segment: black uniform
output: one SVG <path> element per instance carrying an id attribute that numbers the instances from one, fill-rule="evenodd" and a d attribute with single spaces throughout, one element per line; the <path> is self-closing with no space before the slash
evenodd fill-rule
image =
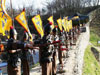
<path id="1" fill-rule="evenodd" d="M 52 75 L 52 62 L 53 58 L 52 57 L 52 53 L 54 48 L 53 45 L 44 45 L 52 42 L 49 40 L 51 36 L 49 35 L 46 36 L 46 34 L 42 39 L 40 43 L 41 43 L 40 50 L 40 63 L 42 67 L 42 75 Z M 42 46 L 43 45 L 45 46 Z"/>
<path id="2" fill-rule="evenodd" d="M 28 49 L 23 48 L 21 54 L 21 63 L 23 70 L 23 75 L 29 75 L 29 68 L 28 55 Z M 25 44 L 26 44 L 26 42 L 22 42 Z"/>
<path id="3" fill-rule="evenodd" d="M 24 48 L 24 45 L 26 45 L 22 43 L 17 41 L 12 38 L 10 38 L 7 43 L 7 49 L 8 59 L 7 63 L 8 61 L 8 68 L 7 66 L 8 74 L 9 75 L 20 75 L 21 73 L 20 69 L 20 65 L 21 61 L 20 63 L 20 57 L 19 59 L 20 55 L 19 57 L 20 53 L 20 49 Z M 16 52 L 14 53 L 10 53 L 11 50 L 16 50 Z"/>

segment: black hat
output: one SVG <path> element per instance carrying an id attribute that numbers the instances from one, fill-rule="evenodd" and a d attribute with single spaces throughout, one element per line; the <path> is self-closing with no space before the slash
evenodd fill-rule
<path id="1" fill-rule="evenodd" d="M 56 33 L 57 31 L 56 27 L 55 29 L 54 27 L 53 32 Z"/>
<path id="2" fill-rule="evenodd" d="M 52 31 L 55 33 L 58 31 L 58 26 L 56 24 L 54 28 Z"/>
<path id="3" fill-rule="evenodd" d="M 44 33 L 45 33 L 49 34 L 51 31 L 51 23 L 48 23 L 44 28 Z"/>

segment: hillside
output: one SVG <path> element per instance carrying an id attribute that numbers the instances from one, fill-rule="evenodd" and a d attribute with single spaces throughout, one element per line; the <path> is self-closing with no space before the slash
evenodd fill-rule
<path id="1" fill-rule="evenodd" d="M 93 46 L 89 45 L 86 49 L 84 57 L 84 62 L 83 75 L 99 75 L 100 73 L 100 64 L 95 57 L 93 52 L 91 51 L 93 47 L 94 48 Z M 94 50 L 97 51 L 97 49 Z"/>
<path id="2" fill-rule="evenodd" d="M 90 44 L 87 48 L 85 47 L 88 45 L 89 39 L 89 28 L 87 28 L 88 33 L 87 31 L 87 33 L 83 33 L 81 34 L 78 42 L 76 47 L 72 50 L 69 50 L 68 54 L 69 56 L 69 58 L 66 58 L 65 62 L 64 60 L 65 64 L 64 69 L 66 69 L 66 73 L 63 75 L 82 75 L 82 70 L 83 72 L 83 75 L 99 75 L 100 73 L 100 65 L 96 58 L 95 58 L 94 54 L 91 50 L 91 46 L 92 47 Z M 97 40 L 99 40 L 99 34 L 96 32 L 99 32 L 99 28 L 98 25 L 96 25 L 99 21 L 97 20 L 98 22 L 96 22 L 96 18 L 97 19 L 96 17 L 95 20 L 91 20 L 90 22 L 90 35 L 91 33 L 90 38 L 90 42 L 94 44 L 92 45 L 97 45 Z M 41 69 L 40 71 L 41 67 L 39 66 L 36 67 L 31 70 L 31 75 L 36 74 L 36 75 L 40 75 L 41 73 Z M 92 18 L 96 16 L 97 14 L 94 15 L 94 12 L 90 14 L 92 15 L 91 18 Z M 83 63 L 83 55 L 84 57 L 84 66 Z M 86 25 L 87 27 L 89 24 L 89 23 Z M 64 74 L 59 74 L 62 75 Z M 84 49 L 86 48 L 86 50 Z M 83 66 L 83 70 L 82 69 Z M 59 75 L 58 73 L 57 75 Z"/>
<path id="3" fill-rule="evenodd" d="M 93 45 L 97 46 L 97 42 L 100 41 L 100 8 L 98 8 L 98 9 L 90 13 L 90 19 L 91 17 L 90 26 L 90 35 L 91 33 L 90 41 Z"/>
<path id="4" fill-rule="evenodd" d="M 98 9 L 94 11 L 90 14 L 92 19 L 91 18 L 90 27 L 91 31 L 99 36 L 100 36 L 100 8 L 98 8 Z"/>
<path id="5" fill-rule="evenodd" d="M 90 37 L 89 32 L 89 23 L 87 23 L 86 26 L 87 31 L 84 33 L 80 34 L 80 35 L 75 46 L 73 46 L 71 50 L 69 47 L 68 53 L 67 53 L 69 57 L 63 59 L 64 65 L 64 70 L 67 72 L 60 74 L 56 74 L 59 75 L 82 75 L 83 63 L 83 59 L 85 50 L 89 42 L 89 35 Z M 39 65 L 36 67 L 31 69 L 31 71 L 30 75 L 41 75 L 41 68 Z M 57 72 L 59 70 L 59 66 L 57 66 Z M 57 65 L 59 65 L 58 59 L 57 61 Z"/>
<path id="6" fill-rule="evenodd" d="M 86 49 L 84 56 L 84 64 L 83 71 L 83 75 L 99 75 L 100 73 L 100 61 L 99 61 L 100 47 L 99 48 L 100 44 L 98 44 L 98 41 L 100 41 L 100 8 L 98 8 L 98 9 L 90 13 L 90 20 L 91 18 L 90 23 L 90 43 Z"/>

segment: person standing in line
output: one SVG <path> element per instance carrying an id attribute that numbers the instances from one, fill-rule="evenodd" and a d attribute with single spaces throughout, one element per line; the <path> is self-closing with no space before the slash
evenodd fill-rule
<path id="1" fill-rule="evenodd" d="M 27 48 L 23 48 L 22 51 L 21 58 L 21 62 L 23 73 L 23 75 L 29 75 L 30 74 L 29 69 L 28 54 L 28 49 Z M 22 41 L 25 45 L 28 41 L 28 34 L 25 30 L 24 32 L 23 41 Z"/>
<path id="2" fill-rule="evenodd" d="M 26 49 L 33 47 L 29 44 L 31 43 L 26 44 L 28 43 L 24 43 L 17 40 L 17 33 L 15 29 L 14 29 L 12 25 L 10 28 L 10 37 L 7 42 L 7 48 L 6 49 L 8 58 L 7 63 L 8 63 L 7 66 L 8 75 L 21 75 L 21 63 L 20 56 L 21 50 L 25 48 Z"/>
<path id="3" fill-rule="evenodd" d="M 21 66 L 21 61 L 19 57 L 20 50 L 19 52 L 17 49 L 17 43 L 18 45 L 17 40 L 17 34 L 14 28 L 11 26 L 10 29 L 10 38 L 8 39 L 7 46 L 7 52 L 8 58 L 7 63 L 8 63 L 7 67 L 8 75 L 21 75 L 21 69 L 20 64 Z M 23 46 L 24 46 L 24 45 L 23 44 Z"/>
<path id="4" fill-rule="evenodd" d="M 53 56 L 53 60 L 52 64 L 53 62 L 52 67 L 52 71 L 53 73 L 51 74 L 56 75 L 57 69 L 57 62 L 56 64 L 57 57 L 57 53 L 58 47 L 57 49 L 58 45 L 59 44 L 54 44 L 54 49 Z M 54 41 L 58 41 L 59 39 L 57 37 L 57 28 L 55 27 L 52 31 L 53 33 Z"/>
<path id="5" fill-rule="evenodd" d="M 52 57 L 53 45 L 47 43 L 52 43 L 52 40 L 50 40 L 51 36 L 50 31 L 51 33 L 51 30 L 50 25 L 47 25 L 44 29 L 44 31 L 45 35 L 43 37 L 40 42 L 41 46 L 40 47 L 40 51 L 39 49 L 40 53 L 39 51 L 40 55 L 39 57 L 40 59 L 40 64 L 42 68 L 42 75 L 52 75 L 52 62 L 53 58 Z M 43 45 L 44 45 L 44 46 L 43 47 Z"/>

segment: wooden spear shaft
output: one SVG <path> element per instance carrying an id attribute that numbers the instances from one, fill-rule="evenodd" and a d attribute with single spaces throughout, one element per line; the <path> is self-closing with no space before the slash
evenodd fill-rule
<path id="1" fill-rule="evenodd" d="M 10 2 L 11 12 L 12 22 L 13 28 L 14 26 L 14 17 L 12 5 L 12 0 L 10 0 Z"/>

